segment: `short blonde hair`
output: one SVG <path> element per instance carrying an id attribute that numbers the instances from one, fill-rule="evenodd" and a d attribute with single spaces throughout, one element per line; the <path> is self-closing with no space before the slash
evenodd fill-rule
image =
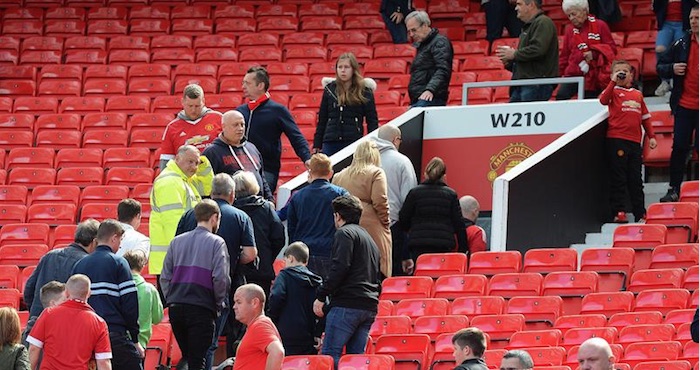
<path id="1" fill-rule="evenodd" d="M 312 175 L 317 176 L 327 176 L 331 174 L 332 170 L 332 163 L 329 157 L 322 153 L 318 153 L 311 156 L 309 163 L 309 168 Z"/>
<path id="2" fill-rule="evenodd" d="M 0 350 L 2 350 L 5 345 L 13 345 L 20 342 L 21 332 L 20 319 L 16 310 L 11 307 L 2 307 L 0 310 Z"/>

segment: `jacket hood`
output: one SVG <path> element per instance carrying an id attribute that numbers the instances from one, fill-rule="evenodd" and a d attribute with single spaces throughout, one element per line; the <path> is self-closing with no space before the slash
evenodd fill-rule
<path id="1" fill-rule="evenodd" d="M 261 207 L 265 204 L 266 200 L 262 196 L 256 195 L 252 195 L 235 200 L 233 205 L 237 208 L 243 210 Z"/>
<path id="2" fill-rule="evenodd" d="M 382 153 L 394 150 L 394 151 L 397 150 L 394 145 L 390 142 L 386 140 L 381 139 L 377 137 L 372 137 L 372 141 L 373 139 L 377 145 L 379 152 Z"/>
<path id="3" fill-rule="evenodd" d="M 188 118 L 184 110 L 182 110 L 177 114 L 177 118 L 181 119 L 190 123 L 195 123 L 207 114 L 211 112 L 213 112 L 213 110 L 207 107 L 203 107 L 203 108 L 200 114 L 197 118 L 193 120 Z"/>
<path id="4" fill-rule="evenodd" d="M 364 78 L 363 81 L 364 79 L 365 86 L 373 91 L 375 91 L 377 87 L 377 85 L 376 81 L 371 78 Z M 323 77 L 321 83 L 322 81 L 322 87 L 326 88 L 325 87 L 332 82 L 333 82 L 337 79 L 334 77 Z"/>
<path id="5" fill-rule="evenodd" d="M 229 144 L 224 141 L 220 136 L 217 136 L 214 140 L 211 145 L 219 146 L 221 147 L 228 148 Z M 237 146 L 232 146 L 235 148 L 242 147 L 247 141 L 246 137 L 244 136 L 242 140 L 242 141 L 241 145 Z"/>
<path id="6" fill-rule="evenodd" d="M 305 283 L 314 288 L 316 288 L 322 284 L 322 278 L 312 272 L 305 266 L 295 266 L 284 269 L 284 271 L 288 272 L 291 277 Z"/>

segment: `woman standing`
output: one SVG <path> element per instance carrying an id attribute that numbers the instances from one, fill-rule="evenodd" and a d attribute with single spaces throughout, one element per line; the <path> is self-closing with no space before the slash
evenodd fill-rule
<path id="1" fill-rule="evenodd" d="M 445 184 L 444 179 L 446 172 L 446 165 L 440 157 L 434 157 L 427 165 L 424 173 L 426 180 L 410 191 L 407 196 L 399 215 L 399 222 L 402 228 L 409 233 L 408 247 L 414 262 L 420 254 L 428 253 L 454 252 L 456 241 L 458 251 L 466 254 L 467 248 L 465 229 L 456 192 Z"/>
<path id="2" fill-rule="evenodd" d="M 322 78 L 324 89 L 318 116 L 318 123 L 314 138 L 313 148 L 315 153 L 320 152 L 330 156 L 378 127 L 378 121 L 373 92 L 376 88 L 376 82 L 371 79 L 362 77 L 359 70 L 359 65 L 353 53 L 343 53 L 336 62 L 336 78 Z M 366 121 L 367 132 L 364 131 L 363 121 Z"/>
<path id="3" fill-rule="evenodd" d="M 337 174 L 333 179 L 332 183 L 342 187 L 362 201 L 363 210 L 359 225 L 366 229 L 379 249 L 380 255 L 380 265 L 381 273 L 386 277 L 392 277 L 392 243 L 390 229 L 388 196 L 387 191 L 386 175 L 380 167 L 380 155 L 375 142 L 370 141 L 362 141 L 354 153 L 351 165 Z"/>
<path id="4" fill-rule="evenodd" d="M 27 350 L 20 342 L 21 332 L 20 319 L 15 309 L 10 307 L 1 307 L 0 312 L 0 368 L 10 370 L 30 370 L 30 365 Z"/>

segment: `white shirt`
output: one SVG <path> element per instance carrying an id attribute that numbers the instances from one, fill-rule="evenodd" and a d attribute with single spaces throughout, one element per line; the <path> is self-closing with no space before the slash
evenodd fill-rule
<path id="1" fill-rule="evenodd" d="M 125 223 L 121 223 L 122 227 L 124 228 L 125 232 L 121 241 L 120 248 L 115 254 L 119 256 L 123 256 L 127 251 L 134 249 L 142 250 L 145 254 L 148 260 L 150 249 L 150 238 L 141 233 L 136 230 L 130 225 Z"/>

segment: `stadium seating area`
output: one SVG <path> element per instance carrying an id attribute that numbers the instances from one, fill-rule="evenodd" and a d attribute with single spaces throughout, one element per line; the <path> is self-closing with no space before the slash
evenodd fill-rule
<path id="1" fill-rule="evenodd" d="M 190 82 L 203 86 L 208 107 L 224 112 L 242 104 L 241 79 L 251 65 L 264 64 L 272 77 L 271 96 L 289 107 L 306 139 L 312 140 L 324 76 L 333 76 L 336 57 L 352 50 L 363 64 L 363 74 L 378 81 L 375 97 L 381 125 L 406 111 L 408 72 L 415 50 L 411 45 L 393 45 L 378 12 L 379 1 L 310 0 L 2 0 L 0 10 L 0 167 L 0 305 L 26 309 L 21 299 L 24 284 L 43 254 L 72 242 L 76 221 L 116 217 L 116 204 L 127 196 L 141 201 L 144 209 L 141 232 L 148 234 L 150 184 L 157 175 L 158 149 L 164 127 L 181 108 L 181 90 Z M 489 335 L 488 364 L 495 368 L 506 349 L 526 349 L 532 355 L 539 370 L 575 370 L 577 345 L 595 335 L 611 341 L 620 370 L 698 369 L 698 345 L 690 341 L 688 327 L 698 303 L 698 181 L 683 183 L 680 202 L 651 205 L 646 224 L 622 226 L 616 229 L 613 248 L 585 250 L 580 259 L 569 249 L 532 249 L 523 256 L 518 252 L 479 252 L 467 259 L 465 255 L 422 255 L 416 265 L 416 276 L 388 278 L 383 284 L 379 315 L 372 327 L 366 355 L 345 355 L 339 369 L 453 369 L 451 334 L 460 327 L 477 326 Z M 491 51 L 501 44 L 514 45 L 518 39 L 500 39 L 491 46 L 485 40 L 485 18 L 476 0 L 418 0 L 413 6 L 427 9 L 436 26 L 452 40 L 455 54 L 449 104 L 460 104 L 463 82 L 506 80 L 511 77 Z M 624 19 L 612 28 L 621 56 L 632 61 L 644 80 L 655 81 L 655 20 L 647 0 L 620 0 Z M 167 321 L 155 326 L 147 353 L 146 369 L 176 364 L 182 358 Z M 644 154 L 646 166 L 668 166 L 673 122 L 667 111 L 652 113 L 660 148 Z M 292 356 L 285 358 L 285 369 L 333 369 L 328 356 Z M 470 105 L 508 101 L 507 88 L 470 89 Z M 283 142 L 283 182 L 303 171 L 286 137 Z M 557 0 L 544 0 L 544 8 L 562 31 L 568 22 Z M 19 311 L 25 324 L 28 312 Z"/>

